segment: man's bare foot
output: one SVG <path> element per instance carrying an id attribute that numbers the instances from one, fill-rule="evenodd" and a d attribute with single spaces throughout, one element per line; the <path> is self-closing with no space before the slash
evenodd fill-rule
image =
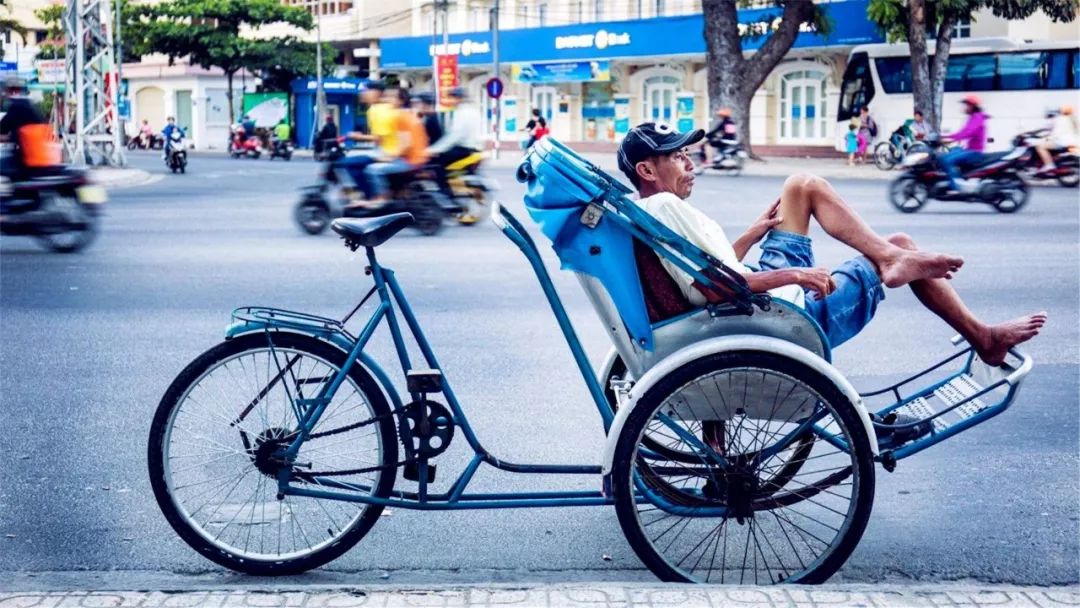
<path id="1" fill-rule="evenodd" d="M 951 279 L 954 272 L 958 271 L 963 264 L 963 258 L 930 252 L 913 250 L 903 250 L 898 256 L 888 262 L 884 262 L 880 265 L 882 282 L 885 286 L 891 288 L 897 288 L 917 280 L 940 278 Z"/>
<path id="2" fill-rule="evenodd" d="M 1047 320 L 1045 311 L 1021 317 L 1002 323 L 988 327 L 985 343 L 975 347 L 977 355 L 987 364 L 997 366 L 1003 362 L 1009 349 L 1036 336 Z"/>

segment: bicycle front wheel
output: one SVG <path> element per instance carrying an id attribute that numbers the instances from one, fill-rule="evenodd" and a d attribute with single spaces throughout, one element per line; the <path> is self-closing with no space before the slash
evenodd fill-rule
<path id="1" fill-rule="evenodd" d="M 798 583 L 809 584 L 824 582 L 842 566 L 861 538 L 873 505 L 874 471 L 867 433 L 850 401 L 823 375 L 797 361 L 769 353 L 746 351 L 711 355 L 685 364 L 659 381 L 638 402 L 617 439 L 611 481 L 618 519 L 628 541 L 643 563 L 663 581 L 744 584 Z M 654 451 L 643 445 L 646 436 L 653 442 L 663 440 L 668 451 L 697 456 L 693 463 Z M 693 428 L 703 425 L 715 430 L 699 434 Z"/>
<path id="2" fill-rule="evenodd" d="M 345 365 L 347 354 L 312 337 L 286 333 L 248 334 L 222 343 L 203 354 L 184 369 L 163 396 L 152 424 L 148 449 L 150 480 L 158 504 L 170 525 L 184 541 L 205 557 L 227 568 L 255 575 L 293 574 L 323 565 L 347 551 L 369 531 L 379 517 L 382 506 L 320 498 L 279 495 L 279 474 L 291 475 L 293 485 L 326 490 L 324 479 L 344 483 L 355 494 L 386 498 L 394 485 L 397 462 L 397 438 L 392 416 L 380 386 L 360 364 L 354 364 L 290 465 L 274 454 L 295 440 L 305 399 L 314 399 Z"/>

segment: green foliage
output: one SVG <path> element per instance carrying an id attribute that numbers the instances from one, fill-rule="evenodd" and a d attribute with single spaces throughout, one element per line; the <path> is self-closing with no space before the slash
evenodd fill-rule
<path id="1" fill-rule="evenodd" d="M 927 0 L 926 4 L 928 24 L 932 31 L 945 15 L 952 15 L 959 19 L 972 19 L 973 13 L 984 8 L 988 9 L 996 16 L 1012 20 L 1024 19 L 1041 10 L 1056 22 L 1070 22 L 1076 18 L 1079 0 Z M 868 17 L 880 27 L 890 42 L 903 41 L 907 39 L 908 13 L 906 0 L 870 0 L 868 8 Z"/>
<path id="2" fill-rule="evenodd" d="M 166 54 L 172 60 L 188 56 L 192 63 L 208 68 L 218 67 L 230 75 L 243 68 L 255 70 L 265 69 L 280 53 L 282 47 L 303 44 L 293 38 L 255 38 L 244 35 L 269 24 L 282 23 L 308 30 L 313 26 L 313 18 L 305 10 L 280 4 L 277 0 L 175 0 L 169 3 L 129 6 L 132 15 L 131 24 L 124 34 L 125 39 L 131 38 L 135 54 L 141 55 L 150 52 Z"/>
<path id="3" fill-rule="evenodd" d="M 288 89 L 292 80 L 298 77 L 314 75 L 316 71 L 316 44 L 295 39 L 287 39 L 274 49 L 274 53 L 261 61 L 260 75 L 263 79 L 262 91 L 284 91 Z M 323 77 L 331 75 L 335 67 L 333 59 L 337 51 L 331 44 L 323 42 Z"/>
<path id="4" fill-rule="evenodd" d="M 63 41 L 63 20 L 64 4 L 53 4 L 33 11 L 35 15 L 46 27 L 47 40 L 39 45 L 41 56 L 53 58 L 63 58 L 66 54 L 66 47 Z"/>

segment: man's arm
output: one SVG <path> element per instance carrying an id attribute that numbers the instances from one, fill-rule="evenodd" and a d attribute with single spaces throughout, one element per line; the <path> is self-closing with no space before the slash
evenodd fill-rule
<path id="1" fill-rule="evenodd" d="M 755 293 L 762 293 L 777 288 L 789 285 L 798 285 L 806 289 L 816 292 L 818 298 L 826 296 L 833 292 L 836 286 L 829 270 L 821 268 L 787 268 L 778 270 L 755 272 L 742 274 L 750 290 Z M 700 291 L 709 303 L 722 303 L 728 300 L 727 296 L 714 290 L 707 286 L 695 281 L 693 287 Z"/>
<path id="2" fill-rule="evenodd" d="M 738 260 L 742 261 L 751 247 L 758 242 L 775 226 L 782 222 L 783 217 L 778 214 L 780 199 L 778 198 L 738 239 L 732 243 L 732 247 Z"/>

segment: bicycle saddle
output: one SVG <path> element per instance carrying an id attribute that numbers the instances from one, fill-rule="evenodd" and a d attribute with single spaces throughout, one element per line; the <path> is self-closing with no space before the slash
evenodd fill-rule
<path id="1" fill-rule="evenodd" d="M 379 217 L 360 219 L 336 219 L 330 224 L 333 230 L 346 240 L 346 245 L 355 250 L 356 247 L 375 247 L 381 244 L 403 229 L 413 224 L 415 220 L 411 213 L 394 213 Z"/>

